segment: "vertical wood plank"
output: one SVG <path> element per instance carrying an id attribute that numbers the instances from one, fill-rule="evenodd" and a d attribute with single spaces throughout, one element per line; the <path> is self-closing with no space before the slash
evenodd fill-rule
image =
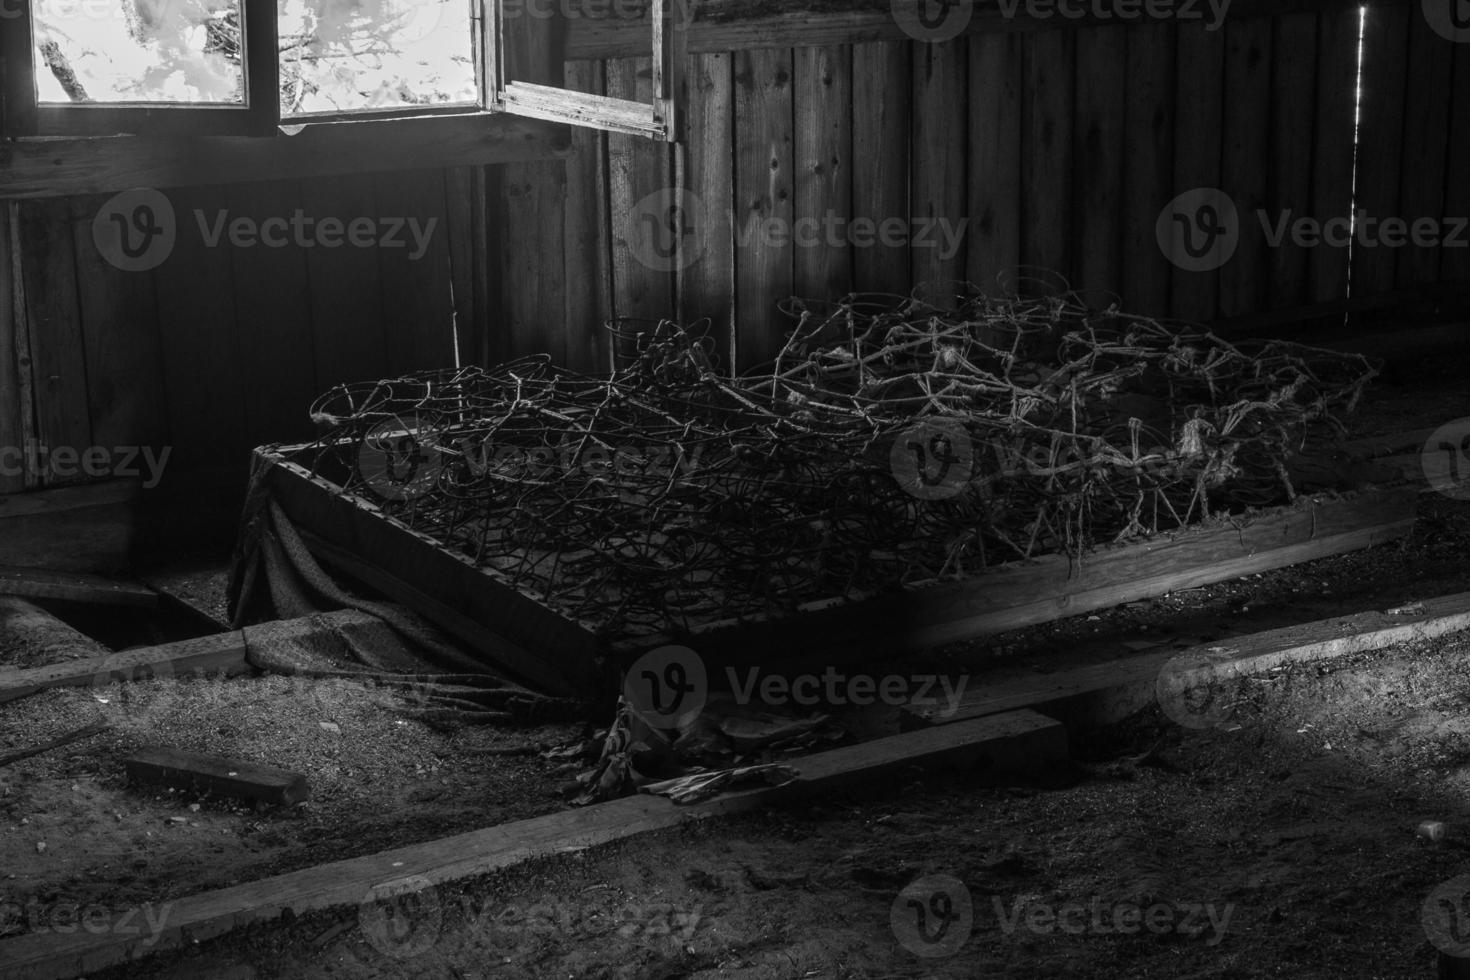
<path id="1" fill-rule="evenodd" d="M 1072 263 L 1072 211 L 1071 190 L 1074 107 L 1075 33 L 1071 30 L 1045 30 L 1027 36 L 1024 42 L 1027 99 L 1023 104 L 1023 160 L 1021 221 L 1023 263 L 1033 266 L 1037 272 L 1057 274 L 1070 280 L 1075 270 Z"/>
<path id="2" fill-rule="evenodd" d="M 1164 317 L 1169 314 L 1169 291 L 1172 266 L 1157 243 L 1156 218 L 1172 196 L 1175 117 L 1175 27 L 1170 24 L 1152 24 L 1131 28 L 1127 34 L 1127 102 L 1124 127 L 1122 288 L 1124 307 L 1145 316 Z"/>
<path id="3" fill-rule="evenodd" d="M 677 315 L 675 292 L 678 242 L 666 224 L 675 189 L 671 152 L 667 144 L 627 135 L 608 134 L 608 163 L 615 316 L 656 320 Z M 611 97 L 647 102 L 652 100 L 651 58 L 611 59 L 607 64 L 607 89 Z"/>
<path id="4" fill-rule="evenodd" d="M 1288 214 L 1293 222 L 1309 215 L 1312 204 L 1313 134 L 1315 121 L 1317 16 L 1312 13 L 1285 15 L 1275 19 L 1272 58 L 1271 101 L 1273 106 L 1270 137 L 1271 169 L 1267 208 L 1273 222 Z M 1276 246 L 1269 246 L 1269 306 L 1276 309 L 1298 307 L 1308 304 L 1308 265 L 1311 250 L 1295 243 L 1289 234 Z M 1247 226 L 1253 235 L 1259 230 L 1259 224 Z"/>
<path id="5" fill-rule="evenodd" d="M 1017 33 L 980 35 L 970 38 L 968 206 L 970 221 L 967 231 L 967 278 L 986 292 L 993 291 L 1021 263 L 1020 240 L 1022 39 Z"/>
<path id="6" fill-rule="evenodd" d="M 460 364 L 485 366 L 489 364 L 488 320 L 490 279 L 487 237 L 487 208 L 485 190 L 485 167 L 457 167 L 446 170 L 445 207 L 449 222 L 448 235 L 455 310 L 456 346 Z"/>
<path id="7" fill-rule="evenodd" d="M 162 359 L 152 271 L 133 272 L 120 270 L 102 256 L 92 238 L 92 221 L 106 197 L 87 196 L 70 199 L 78 288 L 78 301 L 85 352 L 87 396 L 93 441 L 103 447 L 144 446 L 161 447 L 167 443 L 167 414 L 163 396 Z"/>
<path id="8" fill-rule="evenodd" d="M 724 373 L 732 373 L 734 361 L 735 314 L 734 175 L 733 59 L 727 52 L 691 56 L 687 79 L 689 92 L 687 142 L 679 147 L 683 185 L 694 197 L 701 212 L 689 238 L 683 241 L 691 253 L 681 257 L 678 289 L 681 319 L 688 324 L 707 317 L 710 321 L 710 343 Z"/>
<path id="9" fill-rule="evenodd" d="M 1445 213 L 1446 169 L 1455 44 L 1431 28 L 1426 17 L 1415 14 L 1410 20 L 1407 84 L 1405 103 L 1399 214 L 1412 230 L 1415 221 L 1427 218 L 1437 230 Z M 1396 286 L 1401 289 L 1434 284 L 1439 278 L 1441 246 L 1415 244 L 1411 233 L 1407 245 L 1397 250 Z M 1465 182 L 1464 170 L 1452 175 L 1453 182 Z"/>
<path id="10" fill-rule="evenodd" d="M 1075 203 L 1074 286 L 1097 302 L 1107 294 L 1118 295 L 1121 289 L 1122 197 L 1125 119 L 1127 32 L 1109 26 L 1080 29 L 1077 36 L 1076 109 L 1072 199 Z"/>
<path id="11" fill-rule="evenodd" d="M 1359 299 L 1391 291 L 1395 286 L 1396 249 L 1381 247 L 1379 226 L 1385 218 L 1399 215 L 1405 119 L 1419 108 L 1405 105 L 1409 20 L 1421 13 L 1406 6 L 1369 6 L 1363 54 L 1362 91 L 1356 200 L 1359 216 L 1375 224 L 1362 232 L 1375 243 L 1375 247 L 1353 246 L 1351 294 Z"/>
<path id="12" fill-rule="evenodd" d="M 611 369 L 610 336 L 604 325 L 611 315 L 610 244 L 608 238 L 606 179 L 606 136 L 594 130 L 573 128 L 571 135 L 572 151 L 566 159 L 566 205 L 564 214 L 566 358 L 569 369 L 591 373 L 605 373 Z M 605 95 L 605 81 L 601 62 L 579 61 L 566 64 L 566 85 L 573 90 Z"/>
<path id="13" fill-rule="evenodd" d="M 771 362 L 783 343 L 788 324 L 776 305 L 793 292 L 793 251 L 790 236 L 793 218 L 792 54 L 789 49 L 740 51 L 734 55 L 736 130 L 736 192 L 737 370 L 743 373 Z M 777 235 L 767 236 L 767 227 Z"/>
<path id="14" fill-rule="evenodd" d="M 306 438 L 315 432 L 308 416 L 312 402 L 327 386 L 318 384 L 316 374 L 311 285 L 308 280 L 308 261 L 306 249 L 293 244 L 280 248 L 261 246 L 228 250 L 240 336 L 240 372 L 244 380 L 242 395 L 246 442 L 253 445 Z M 297 181 L 247 183 L 228 188 L 227 200 L 232 214 L 257 223 L 289 219 L 296 209 L 312 210 L 316 204 L 303 198 Z"/>
<path id="15" fill-rule="evenodd" d="M 29 435 L 26 414 L 22 412 L 21 399 L 22 391 L 17 330 L 23 327 L 23 319 L 17 316 L 13 271 L 16 257 L 12 250 L 11 203 L 0 201 L 0 452 L 5 452 L 4 466 L 0 468 L 0 494 L 17 492 L 25 488 L 24 459 L 15 455 L 17 451 L 23 453 Z M 24 390 L 29 391 L 28 383 Z"/>
<path id="16" fill-rule="evenodd" d="M 401 224 L 396 244 L 379 249 L 379 270 L 384 316 L 387 372 L 391 375 L 452 366 L 454 353 L 453 305 L 451 301 L 451 271 L 444 170 L 430 170 L 378 175 L 375 179 L 375 192 L 381 219 Z"/>
<path id="17" fill-rule="evenodd" d="M 943 304 L 952 290 L 951 282 L 967 277 L 964 231 L 968 224 L 966 156 L 968 141 L 968 112 L 966 107 L 968 78 L 968 42 L 961 38 L 949 42 L 917 45 L 914 54 L 914 76 L 913 181 L 910 216 L 912 274 L 916 289 L 931 285 L 929 300 Z"/>
<path id="18" fill-rule="evenodd" d="M 1336 222 L 1343 236 L 1351 219 L 1355 152 L 1360 11 L 1355 7 L 1322 11 L 1318 17 L 1316 104 L 1312 173 L 1311 216 L 1320 228 Z M 1316 303 L 1344 300 L 1348 295 L 1349 249 L 1325 243 L 1311 250 L 1308 259 L 1308 302 Z"/>
<path id="19" fill-rule="evenodd" d="M 1258 214 L 1265 209 L 1268 182 L 1271 87 L 1272 18 L 1258 16 L 1242 20 L 1231 20 L 1226 27 L 1226 89 L 1222 167 L 1222 189 L 1234 200 L 1240 220 L 1240 240 L 1235 256 L 1220 269 L 1220 315 L 1225 318 L 1262 312 L 1268 303 L 1271 259 Z"/>
<path id="20" fill-rule="evenodd" d="M 1195 24 L 1181 24 L 1178 30 L 1174 189 L 1176 195 L 1198 188 L 1218 188 L 1221 182 L 1221 171 L 1225 30 L 1210 32 Z M 1219 272 L 1197 272 L 1174 268 L 1171 274 L 1171 307 L 1175 317 L 1193 321 L 1208 321 L 1214 319 L 1218 310 Z"/>
<path id="21" fill-rule="evenodd" d="M 491 203 L 488 242 L 501 286 L 498 322 L 492 324 L 494 360 L 536 353 L 549 354 L 557 364 L 566 362 L 565 298 L 566 267 L 565 248 L 566 169 L 561 160 L 530 164 L 510 164 L 492 168 L 494 192 Z"/>
<path id="22" fill-rule="evenodd" d="M 847 241 L 852 215 L 852 70 L 850 49 L 843 47 L 807 47 L 794 51 L 795 169 L 793 212 L 796 230 L 811 235 L 795 242 L 794 290 L 797 296 L 826 300 L 846 295 L 852 289 L 852 245 Z"/>
<path id="23" fill-rule="evenodd" d="M 37 435 L 40 445 L 52 453 L 68 450 L 81 453 L 93 444 L 91 439 L 84 345 L 77 292 L 75 250 L 68 203 L 64 198 L 22 203 L 20 210 L 20 237 L 28 334 L 32 364 Z M 54 464 L 46 464 L 43 483 L 76 482 L 58 476 Z"/>
<path id="24" fill-rule="evenodd" d="M 910 78 L 911 46 L 905 43 L 890 42 L 853 45 L 853 216 L 875 222 L 910 215 L 910 143 L 913 109 L 911 102 L 912 88 L 905 81 Z M 854 250 L 855 287 L 858 291 L 907 294 L 911 287 L 909 247 L 906 242 Z"/>
<path id="25" fill-rule="evenodd" d="M 1455 58 L 1452 103 L 1447 153 L 1447 173 L 1453 176 L 1446 183 L 1445 213 L 1447 217 L 1460 218 L 1470 216 L 1470 181 L 1457 176 L 1470 173 L 1470 44 L 1457 45 Z M 1470 247 L 1455 247 L 1442 249 L 1441 276 L 1444 282 L 1470 283 Z"/>
<path id="26" fill-rule="evenodd" d="M 312 307 L 315 373 L 318 385 L 325 389 L 340 383 L 378 380 L 389 374 L 385 340 L 378 249 L 343 245 L 330 249 L 317 244 L 306 250 Z M 371 175 L 305 179 L 301 184 L 303 208 L 319 221 L 332 216 L 345 224 L 361 216 L 378 217 L 375 191 Z"/>
<path id="27" fill-rule="evenodd" d="M 246 467 L 250 446 L 245 427 L 245 380 L 240 369 L 243 354 L 229 240 L 224 236 L 212 248 L 199 237 L 198 220 L 212 226 L 229 203 L 221 187 L 200 187 L 168 192 L 179 223 L 178 245 L 168 259 L 154 271 L 163 367 L 163 388 L 166 395 L 172 451 L 169 471 L 182 473 L 215 466 Z"/>

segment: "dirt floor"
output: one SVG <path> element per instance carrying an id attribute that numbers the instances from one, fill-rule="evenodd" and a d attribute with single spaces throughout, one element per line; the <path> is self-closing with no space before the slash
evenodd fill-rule
<path id="1" fill-rule="evenodd" d="M 1470 638 L 1463 635 L 1243 682 L 1231 725 L 1205 732 L 1177 728 L 1155 711 L 1074 741 L 1075 765 L 1028 785 L 991 786 L 971 778 L 919 778 L 863 800 L 844 799 L 651 837 L 428 894 L 417 906 L 389 915 L 378 906 L 269 926 L 112 972 L 111 977 L 1160 977 L 1424 977 L 1434 953 L 1420 915 L 1429 900 L 1431 926 L 1446 926 L 1431 889 L 1470 868 Z M 557 810 L 573 765 L 537 752 L 581 734 L 579 725 L 441 730 L 399 716 L 380 690 L 359 682 L 250 677 L 51 691 L 0 707 L 0 745 L 30 745 L 101 718 L 113 729 L 84 742 L 0 769 L 0 935 L 61 925 L 60 917 L 95 908 L 120 909 Z M 937 651 L 903 668 L 965 673 L 1049 671 L 1470 590 L 1470 504 L 1428 494 L 1408 541 Z M 310 774 L 313 796 L 302 806 L 258 810 L 127 786 L 120 762 L 130 749 L 152 742 L 259 760 Z M 1378 387 L 1355 435 L 1398 430 L 1470 415 L 1470 395 L 1445 364 L 1448 381 L 1429 389 L 1418 376 Z M 1448 825 L 1441 842 L 1415 834 L 1426 819 Z M 896 721 L 867 719 L 875 732 Z"/>

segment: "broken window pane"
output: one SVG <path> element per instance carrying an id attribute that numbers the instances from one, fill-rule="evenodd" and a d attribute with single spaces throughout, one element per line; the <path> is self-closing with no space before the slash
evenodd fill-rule
<path id="1" fill-rule="evenodd" d="M 99 103 L 212 104 L 244 104 L 244 73 L 240 64 L 240 0 L 36 0 L 32 5 L 37 97 L 40 104 Z"/>
<path id="2" fill-rule="evenodd" d="M 281 111 L 283 116 L 390 108 L 477 103 L 480 95 L 469 0 L 279 0 Z"/>

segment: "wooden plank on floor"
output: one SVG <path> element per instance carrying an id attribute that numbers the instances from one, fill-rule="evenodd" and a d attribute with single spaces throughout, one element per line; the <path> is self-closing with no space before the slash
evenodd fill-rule
<path id="1" fill-rule="evenodd" d="M 105 683 L 128 682 L 155 677 L 176 677 L 193 674 L 228 675 L 247 673 L 253 669 L 248 660 L 249 645 L 258 637 L 292 635 L 308 637 L 333 633 L 340 628 L 363 622 L 377 622 L 376 618 L 351 610 L 258 626 L 150 647 L 117 652 L 106 656 L 29 669 L 0 671 L 0 703 L 54 687 L 98 686 Z"/>
<path id="2" fill-rule="evenodd" d="M 465 880 L 536 859 L 566 854 L 656 831 L 805 798 L 825 798 L 838 791 L 868 792 L 913 769 L 1029 772 L 1063 762 L 1068 752 L 1063 726 L 1030 712 L 1018 712 L 884 738 L 789 761 L 801 775 L 784 786 L 744 790 L 683 807 L 661 797 L 634 796 L 315 867 L 174 901 L 156 931 L 143 934 L 114 929 L 37 933 L 0 942 L 0 961 L 6 962 L 8 980 L 53 980 L 92 972 L 185 944 L 197 943 L 249 925 L 336 907 L 356 907 L 371 899 Z"/>
<path id="3" fill-rule="evenodd" d="M 280 805 L 292 805 L 308 798 L 309 790 L 306 776 L 301 773 L 247 761 L 186 751 L 166 746 L 146 746 L 122 761 L 128 779 L 135 784 L 160 786 L 206 793 L 221 797 Z"/>
<path id="4" fill-rule="evenodd" d="M 1012 275 L 1020 262 L 1020 235 L 1022 43 L 1018 35 L 988 35 L 970 39 L 970 68 L 968 182 L 967 279 L 988 293 L 999 290 L 1003 275 Z"/>
<path id="5" fill-rule="evenodd" d="M 794 257 L 790 234 L 793 221 L 793 58 L 791 50 L 735 52 L 734 62 L 736 154 L 735 177 L 736 182 L 735 233 L 737 237 L 736 262 L 736 369 L 743 374 L 773 361 L 792 326 L 776 306 L 793 293 Z"/>
<path id="6" fill-rule="evenodd" d="M 1156 684 L 1165 666 L 1204 658 L 1210 666 L 1171 674 L 1171 680 L 1186 681 L 1192 686 L 1243 675 L 1256 674 L 1288 664 L 1319 661 L 1440 636 L 1470 628 L 1470 592 L 1427 599 L 1413 612 L 1372 611 L 1292 626 L 1244 636 L 1228 637 L 1192 650 L 1160 652 L 1093 665 L 1039 677 L 1034 675 L 996 682 L 974 678 L 957 705 L 911 705 L 904 708 L 901 725 L 929 725 L 968 721 L 985 715 L 1026 709 L 1104 724 L 1120 720 L 1154 701 Z"/>
<path id="7" fill-rule="evenodd" d="M 853 216 L 880 222 L 891 217 L 907 217 L 910 182 L 911 102 L 911 45 L 894 42 L 853 45 Z M 881 241 L 873 247 L 854 251 L 854 289 L 863 292 L 907 294 L 911 288 L 909 247 L 907 241 L 885 244 Z"/>
<path id="8" fill-rule="evenodd" d="M 91 604 L 132 606 L 142 608 L 155 608 L 158 600 L 157 593 L 144 586 L 82 573 L 63 573 L 39 569 L 0 565 L 0 594 L 66 600 Z"/>

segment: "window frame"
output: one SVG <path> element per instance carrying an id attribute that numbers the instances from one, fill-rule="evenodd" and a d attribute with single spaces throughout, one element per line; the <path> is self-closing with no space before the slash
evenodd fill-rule
<path id="1" fill-rule="evenodd" d="M 278 31 L 275 0 L 241 0 L 243 65 L 247 96 L 245 105 L 80 103 L 43 105 L 37 98 L 37 72 L 30 0 L 21 0 L 18 16 L 7 25 L 3 49 L 5 61 L 3 132 L 6 137 L 187 136 L 278 136 L 283 128 L 312 127 L 325 124 L 404 121 L 433 116 L 493 117 L 504 114 L 673 142 L 682 136 L 688 3 L 650 0 L 654 93 L 650 103 L 579 92 L 557 86 L 506 78 L 504 0 L 470 0 L 472 33 L 478 67 L 479 104 L 408 106 L 282 116 L 280 109 Z M 561 51 L 553 51 L 555 64 L 560 67 Z M 547 22 L 547 48 L 553 47 Z"/>
<path id="2" fill-rule="evenodd" d="M 31 2 L 23 0 L 5 28 L 4 131 L 7 136 L 69 137 L 143 133 L 154 135 L 266 136 L 278 131 L 279 109 L 276 0 L 240 0 L 245 103 L 241 104 L 169 103 L 40 103 L 37 90 L 38 67 L 33 40 Z"/>

